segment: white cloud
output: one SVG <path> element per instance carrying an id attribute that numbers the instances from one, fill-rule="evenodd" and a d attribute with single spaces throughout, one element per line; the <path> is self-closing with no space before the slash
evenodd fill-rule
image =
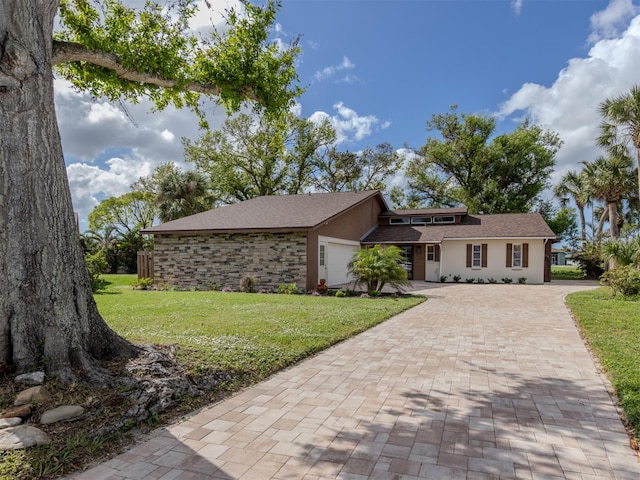
<path id="1" fill-rule="evenodd" d="M 596 145 L 595 140 L 599 134 L 599 104 L 606 99 L 627 92 L 634 84 L 638 83 L 640 42 L 640 16 L 636 16 L 630 23 L 625 31 L 615 38 L 599 40 L 591 49 L 586 58 L 575 58 L 570 60 L 550 87 L 531 83 L 525 84 L 504 103 L 500 106 L 499 117 L 503 119 L 509 117 L 516 120 L 520 117 L 529 116 L 534 123 L 559 134 L 564 143 L 557 156 L 558 163 L 555 175 L 552 181 L 556 182 L 567 170 L 579 168 L 579 162 L 593 159 L 601 153 Z"/>
<path id="2" fill-rule="evenodd" d="M 359 81 L 359 77 L 355 76 L 357 75 L 352 75 L 348 74 L 343 77 L 339 80 L 338 79 L 338 83 L 344 83 L 351 84 L 355 83 Z"/>
<path id="3" fill-rule="evenodd" d="M 106 121 L 117 120 L 126 121 L 126 115 L 120 110 L 108 103 L 102 103 L 98 104 L 92 104 L 87 115 L 87 120 L 92 124 L 94 124 Z"/>
<path id="4" fill-rule="evenodd" d="M 298 117 L 300 117 L 302 113 L 302 105 L 298 102 L 294 102 L 290 108 L 289 109 L 290 112 L 294 115 Z"/>
<path id="5" fill-rule="evenodd" d="M 522 10 L 523 2 L 523 0 L 512 0 L 511 5 L 512 8 L 516 14 L 516 15 L 520 15 Z"/>
<path id="6" fill-rule="evenodd" d="M 340 64 L 334 65 L 329 66 L 320 71 L 316 72 L 314 76 L 315 81 L 322 81 L 326 79 L 331 77 L 338 72 L 346 70 L 351 70 L 355 68 L 355 64 L 353 63 L 345 56 Z"/>
<path id="7" fill-rule="evenodd" d="M 78 213 L 81 220 L 80 229 L 85 230 L 88 226 L 85 219 L 90 212 L 102 199 L 127 193 L 131 184 L 136 181 L 139 177 L 148 175 L 153 170 L 151 162 L 139 158 L 135 156 L 131 158 L 112 158 L 106 161 L 104 167 L 82 163 L 73 163 L 67 167 L 67 173 L 72 194 L 74 209 Z"/>
<path id="8" fill-rule="evenodd" d="M 628 21 L 640 12 L 640 7 L 634 5 L 632 0 L 610 0 L 609 4 L 604 10 L 597 12 L 591 16 L 591 26 L 592 32 L 589 38 L 590 43 L 594 43 L 602 39 L 614 38 L 619 36 L 621 30 L 626 26 Z"/>
<path id="9" fill-rule="evenodd" d="M 374 130 L 388 128 L 390 122 L 385 122 L 379 127 L 379 119 L 373 115 L 361 116 L 354 110 L 348 107 L 342 102 L 338 102 L 332 106 L 337 113 L 334 117 L 324 112 L 315 112 L 309 118 L 310 120 L 318 123 L 327 118 L 336 131 L 338 144 L 353 141 L 360 141 L 372 134 Z"/>
<path id="10" fill-rule="evenodd" d="M 390 190 L 394 187 L 400 187 L 404 189 L 408 186 L 408 179 L 406 175 L 406 169 L 408 165 L 411 161 L 420 156 L 413 151 L 413 150 L 405 148 L 401 148 L 395 151 L 399 156 L 403 158 L 403 166 L 395 174 L 395 175 L 387 180 L 387 189 Z"/>
<path id="11" fill-rule="evenodd" d="M 195 15 L 189 20 L 189 25 L 192 30 L 203 33 L 210 32 L 215 29 L 221 32 L 226 29 L 226 12 L 232 9 L 241 14 L 245 11 L 242 3 L 237 0 L 200 0 L 196 2 L 197 9 Z"/>
<path id="12" fill-rule="evenodd" d="M 161 136 L 166 140 L 170 142 L 171 141 L 175 139 L 175 135 L 171 132 L 168 130 L 166 129 L 161 132 Z"/>
<path id="13" fill-rule="evenodd" d="M 182 165 L 183 153 L 181 137 L 195 139 L 200 133 L 196 116 L 188 110 L 177 110 L 171 107 L 161 112 L 151 113 L 151 104 L 147 101 L 125 107 L 132 120 L 124 112 L 122 108 L 101 100 L 94 100 L 90 96 L 74 91 L 65 80 L 56 80 L 54 85 L 56 94 L 56 110 L 74 208 L 79 213 L 81 230 L 87 228 L 86 216 L 101 199 L 116 195 L 121 195 L 129 191 L 130 185 L 140 177 L 148 175 L 159 163 L 174 162 Z M 207 104 L 211 128 L 218 128 L 226 118 L 226 111 L 213 103 Z"/>

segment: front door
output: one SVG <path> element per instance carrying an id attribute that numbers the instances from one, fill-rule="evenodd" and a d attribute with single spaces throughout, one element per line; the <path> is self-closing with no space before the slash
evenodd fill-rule
<path id="1" fill-rule="evenodd" d="M 439 245 L 426 245 L 426 263 L 425 261 L 426 268 L 425 277 L 426 281 L 431 282 L 436 282 L 440 281 L 440 249 Z"/>

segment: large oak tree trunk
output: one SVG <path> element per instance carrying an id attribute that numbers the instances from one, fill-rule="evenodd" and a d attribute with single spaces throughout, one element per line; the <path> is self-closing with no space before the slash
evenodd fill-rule
<path id="1" fill-rule="evenodd" d="M 0 361 L 13 366 L 20 372 L 39 367 L 68 381 L 80 377 L 101 378 L 100 361 L 120 357 L 132 357 L 138 350 L 110 330 L 98 313 L 91 290 L 74 216 L 54 108 L 51 56 L 53 21 L 58 5 L 57 0 L 1 0 L 0 5 Z"/>

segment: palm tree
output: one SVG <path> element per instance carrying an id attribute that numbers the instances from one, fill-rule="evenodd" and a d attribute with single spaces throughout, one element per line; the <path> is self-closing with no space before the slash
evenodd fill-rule
<path id="1" fill-rule="evenodd" d="M 592 162 L 584 162 L 583 174 L 593 197 L 606 202 L 608 212 L 610 235 L 612 241 L 619 239 L 618 209 L 624 199 L 628 198 L 636 187 L 633 168 L 633 161 L 626 155 L 620 154 L 609 158 L 601 157 Z"/>
<path id="2" fill-rule="evenodd" d="M 636 85 L 631 88 L 630 93 L 606 100 L 600 104 L 600 112 L 603 118 L 603 122 L 600 127 L 601 134 L 597 142 L 602 146 L 607 148 L 615 155 L 620 155 L 622 152 L 627 153 L 627 146 L 629 142 L 635 147 L 637 159 L 638 175 L 638 192 L 640 198 L 640 85 Z"/>
<path id="3" fill-rule="evenodd" d="M 591 192 L 582 173 L 577 173 L 574 171 L 570 171 L 563 176 L 559 183 L 554 189 L 554 193 L 560 200 L 562 207 L 567 207 L 570 198 L 575 203 L 578 210 L 581 226 L 581 243 L 584 244 L 587 239 L 586 229 L 585 208 L 591 201 Z"/>
<path id="4" fill-rule="evenodd" d="M 211 208 L 214 203 L 208 193 L 207 182 L 204 176 L 198 172 L 194 171 L 183 172 L 179 171 L 169 172 L 160 182 L 156 199 L 158 204 L 160 221 L 166 222 L 205 211 Z"/>
<path id="5" fill-rule="evenodd" d="M 363 284 L 367 286 L 367 292 L 372 295 L 378 295 L 387 283 L 398 290 L 402 290 L 402 287 L 409 285 L 407 278 L 407 272 L 404 266 L 405 259 L 402 250 L 396 246 L 383 247 L 380 245 L 375 245 L 370 248 L 363 248 L 356 253 L 348 265 L 349 272 L 354 280 L 355 284 Z"/>
<path id="6" fill-rule="evenodd" d="M 602 249 L 603 255 L 606 260 L 613 260 L 616 266 L 636 265 L 640 265 L 640 236 L 636 236 L 626 240 L 620 239 L 616 241 L 611 241 L 604 244 Z"/>
<path id="7" fill-rule="evenodd" d="M 82 235 L 87 249 L 90 253 L 95 253 L 98 251 L 105 251 L 105 252 L 117 244 L 121 237 L 121 234 L 114 225 L 108 225 L 102 230 L 88 230 Z"/>

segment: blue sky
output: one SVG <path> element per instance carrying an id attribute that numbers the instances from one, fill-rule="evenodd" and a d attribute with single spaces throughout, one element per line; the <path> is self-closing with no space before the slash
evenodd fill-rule
<path id="1" fill-rule="evenodd" d="M 298 70 L 303 85 L 308 85 L 308 93 L 301 99 L 303 115 L 308 116 L 319 110 L 333 115 L 337 112 L 333 105 L 342 104 L 364 116 L 373 115 L 379 120 L 369 141 L 387 141 L 398 147 L 406 142 L 411 146 L 421 146 L 425 139 L 425 124 L 432 114 L 447 111 L 452 104 L 459 104 L 459 111 L 492 113 L 526 82 L 550 85 L 570 58 L 586 56 L 589 50 L 590 16 L 607 7 L 608 1 L 524 1 L 519 8 L 507 0 L 479 1 L 332 1 L 286 0 L 279 18 L 284 36 L 292 38 L 301 33 L 302 55 Z M 514 123 L 510 121 L 503 127 L 510 129 Z"/>
<path id="2" fill-rule="evenodd" d="M 525 117 L 547 129 L 555 130 L 564 140 L 553 181 L 583 160 L 591 160 L 599 154 L 594 144 L 599 119 L 596 106 L 604 99 L 627 91 L 633 84 L 640 83 L 640 0 L 393 0 L 283 0 L 273 38 L 286 44 L 300 36 L 301 55 L 298 62 L 299 81 L 308 88 L 298 104 L 300 115 L 314 119 L 329 118 L 340 134 L 340 149 L 355 151 L 387 141 L 397 149 L 422 146 L 427 138 L 426 123 L 434 114 L 447 112 L 454 103 L 460 112 L 497 115 L 500 131 L 510 131 Z M 147 103 L 127 107 L 129 119 L 120 107 L 76 93 L 60 80 L 56 82 L 57 110 L 75 209 L 80 213 L 82 230 L 87 228 L 85 217 L 102 197 L 123 194 L 139 176 L 149 174 L 159 162 L 182 161 L 181 137 L 198 138 L 197 122 L 189 112 L 169 110 L 152 114 Z M 193 26 L 205 30 L 218 20 L 210 11 L 203 11 Z M 224 110 L 212 104 L 210 108 L 213 127 L 224 121 Z M 214 10 L 234 5 L 234 0 L 213 0 Z M 401 182 L 401 172 L 393 182 Z"/>

